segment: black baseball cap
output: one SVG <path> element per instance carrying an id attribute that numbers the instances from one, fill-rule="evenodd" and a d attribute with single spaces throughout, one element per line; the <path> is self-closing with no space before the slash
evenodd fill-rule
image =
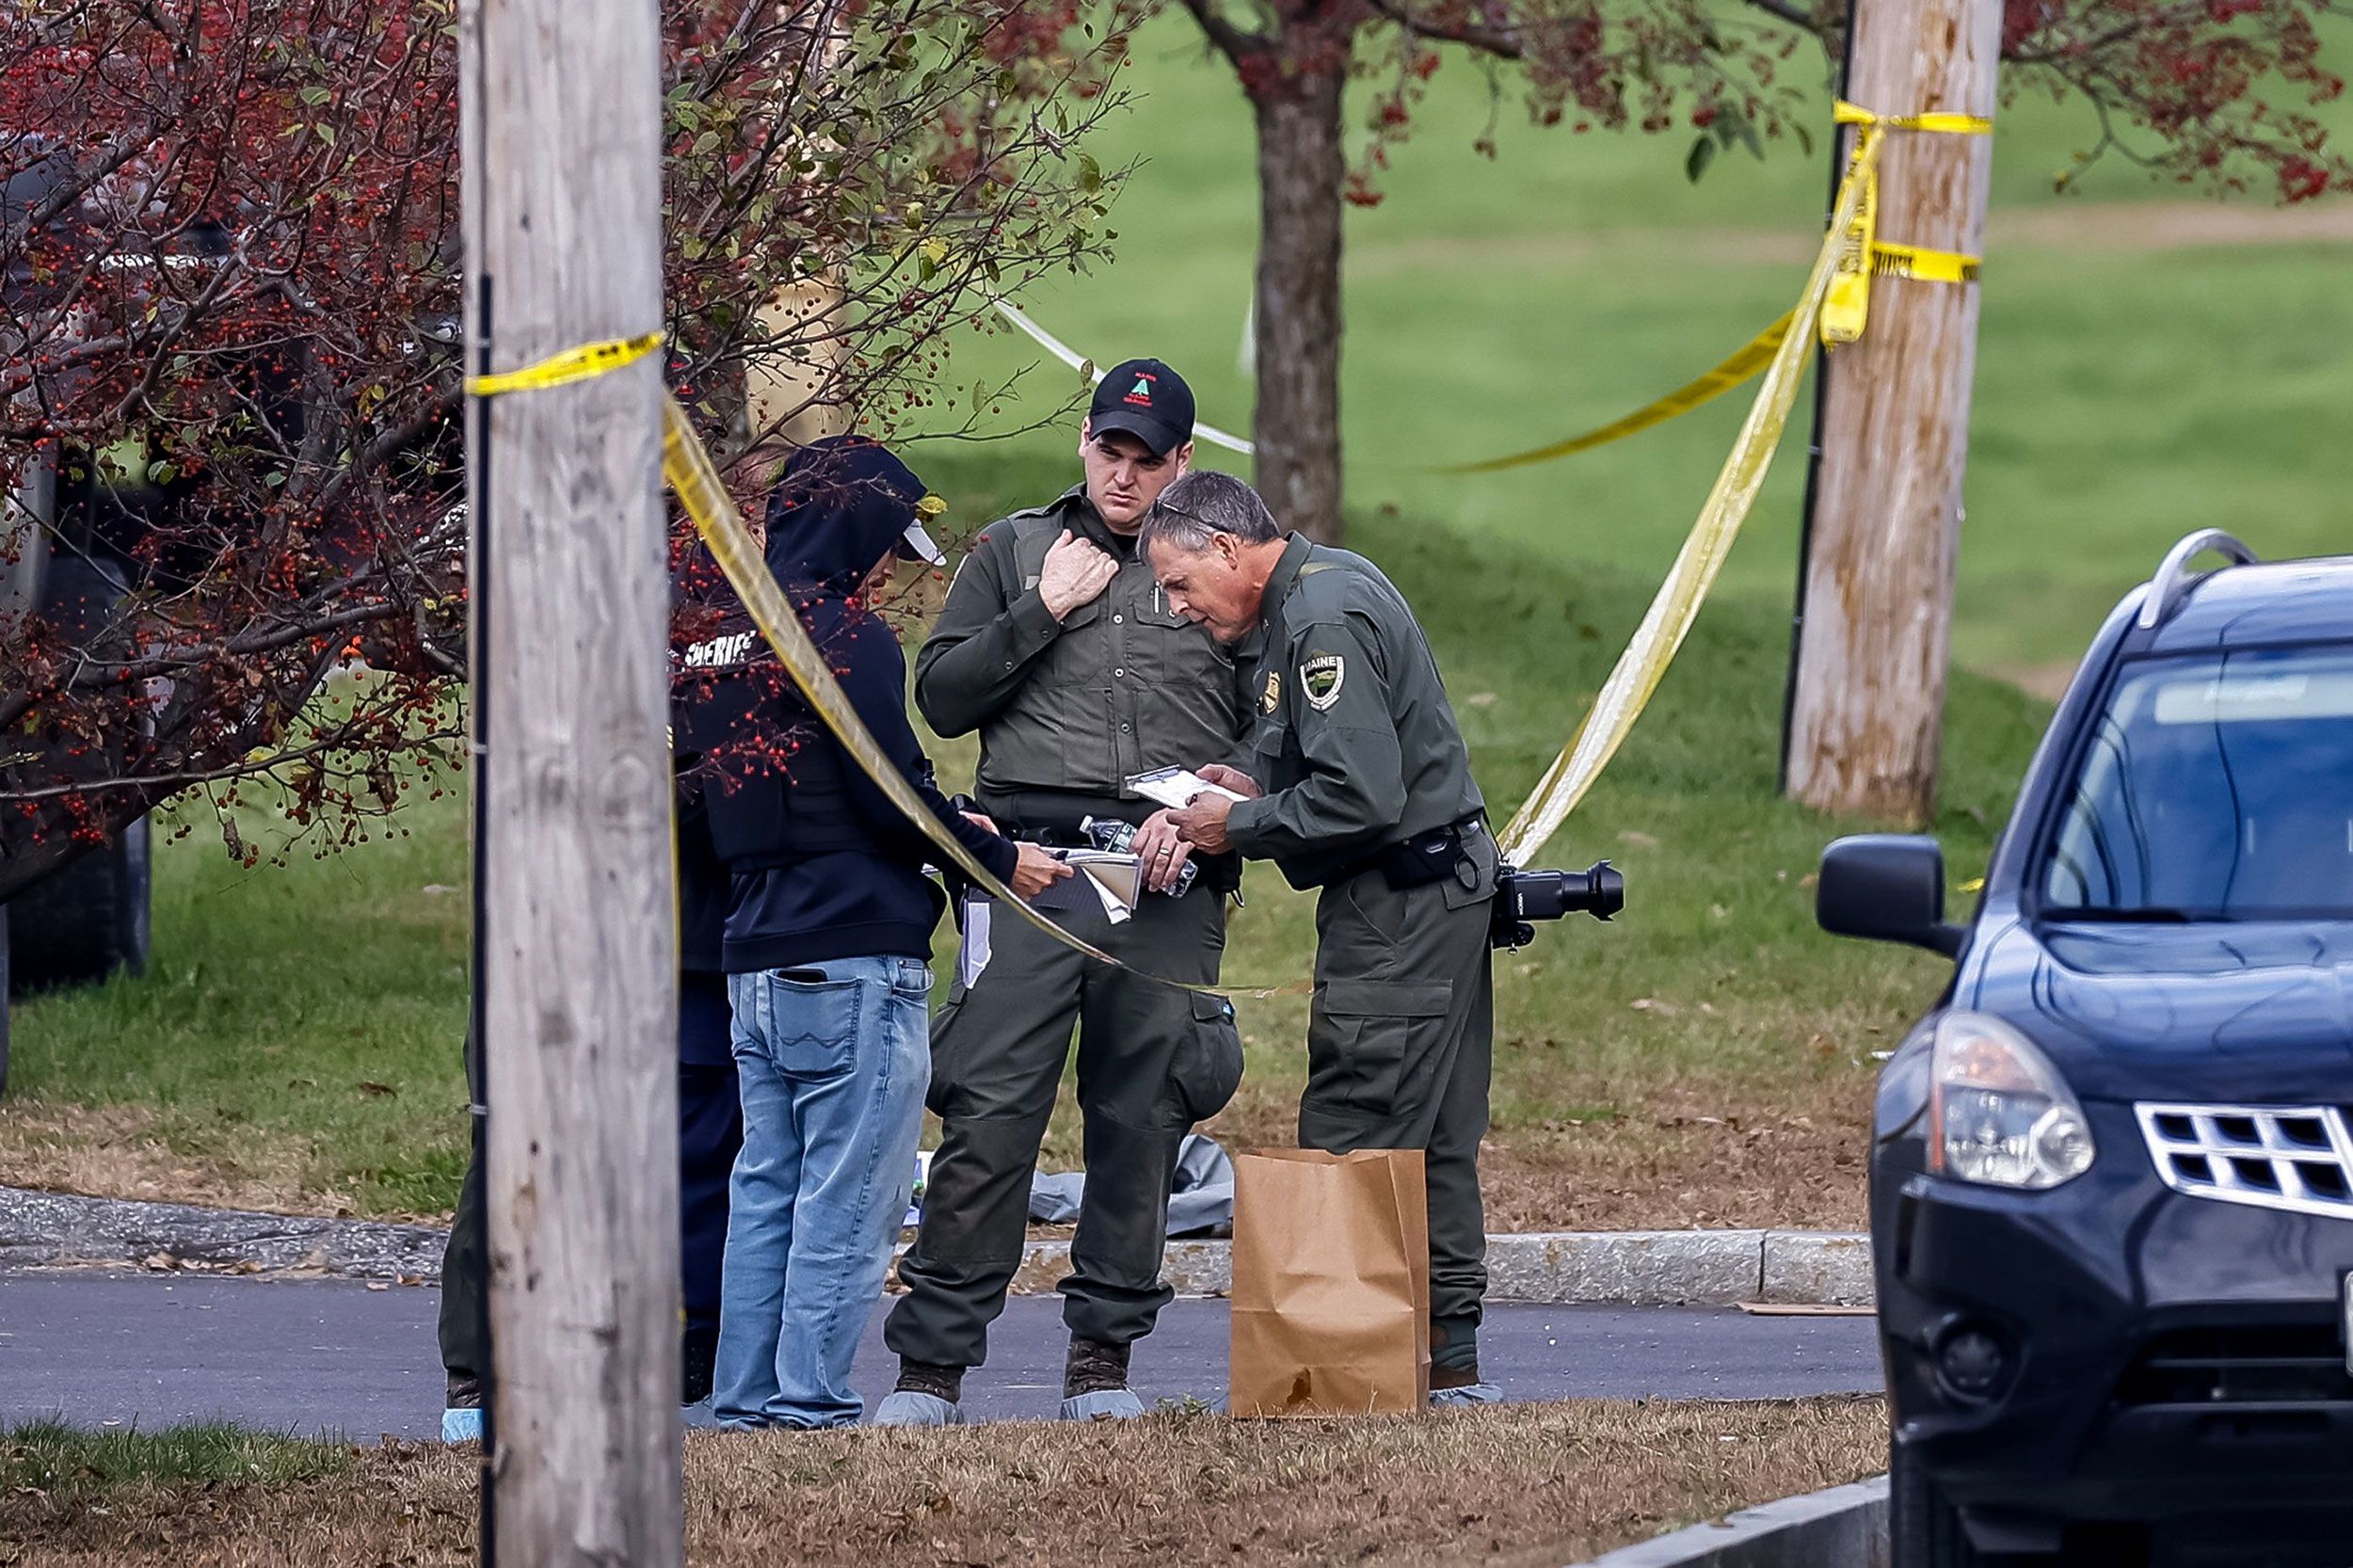
<path id="1" fill-rule="evenodd" d="M 1155 358 L 1125 361 L 1109 371 L 1096 385 L 1089 413 L 1092 435 L 1099 436 L 1109 431 L 1124 431 L 1141 439 L 1156 456 L 1164 456 L 1191 440 L 1195 418 L 1194 399 L 1187 384 L 1172 368 Z"/>

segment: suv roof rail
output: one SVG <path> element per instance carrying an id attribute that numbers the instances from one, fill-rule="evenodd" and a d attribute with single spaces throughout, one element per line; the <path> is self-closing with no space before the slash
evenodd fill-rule
<path id="1" fill-rule="evenodd" d="M 2249 546 L 2224 530 L 2211 528 L 2199 530 L 2182 538 L 2167 552 L 2154 574 L 2141 606 L 2137 625 L 2144 630 L 2156 628 L 2169 618 L 2197 581 L 2186 570 L 2189 561 L 2211 551 L 2225 555 L 2233 565 L 2257 565 L 2261 559 Z"/>

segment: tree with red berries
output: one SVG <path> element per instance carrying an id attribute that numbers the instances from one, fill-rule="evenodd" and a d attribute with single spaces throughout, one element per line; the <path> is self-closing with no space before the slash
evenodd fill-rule
<path id="1" fill-rule="evenodd" d="M 458 756 L 466 571 L 461 472 L 455 0 L 19 0 L 0 21 L 0 876 L 2 902 L 179 792 L 204 792 L 233 857 L 257 860 L 231 808 L 243 792 L 267 788 L 322 847 L 363 837 L 411 791 L 437 791 Z M 883 436 L 909 408 L 943 402 L 975 424 L 1001 387 L 935 392 L 943 334 L 1032 276 L 1096 255 L 1112 184 L 1077 144 L 1116 100 L 1107 89 L 1125 40 L 1089 32 L 1070 0 L 664 0 L 668 371 L 737 484 L 753 490 L 775 466 L 776 428 L 818 408 Z M 829 302 L 820 312 L 775 308 L 815 285 Z M 749 395 L 783 366 L 794 399 Z"/>
<path id="2" fill-rule="evenodd" d="M 1343 534 L 1339 424 L 1340 265 L 1344 204 L 1376 202 L 1388 150 L 1406 135 L 1427 83 L 1451 45 L 1485 68 L 1497 95 L 1516 81 L 1537 123 L 1587 129 L 1697 130 L 1688 165 L 1696 173 L 1720 150 L 1797 131 L 1801 95 L 1779 79 L 1801 48 L 1816 40 L 1834 52 L 1842 46 L 1849 9 L 1842 0 L 1748 0 L 1745 11 L 1696 0 L 1628 6 L 1571 0 L 1181 0 L 1214 50 L 1233 65 L 1256 115 L 1262 230 L 1256 289 L 1257 483 L 1279 517 L 1324 540 Z M 2092 156 L 2124 156 L 2161 176 L 2229 191 L 2265 187 L 2290 202 L 2353 182 L 2353 165 L 2329 148 L 2309 105 L 2337 97 L 2344 82 L 2320 67 L 2317 18 L 2343 10 L 2333 0 L 2005 0 L 2002 31 L 2006 93 L 2045 92 L 2082 101 L 2100 131 Z M 1345 101 L 1352 81 L 1370 94 L 1363 146 L 1352 163 Z"/>

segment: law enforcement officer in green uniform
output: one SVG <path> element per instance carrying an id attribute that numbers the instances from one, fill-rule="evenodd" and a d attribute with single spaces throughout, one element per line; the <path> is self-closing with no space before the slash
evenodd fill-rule
<path id="1" fill-rule="evenodd" d="M 1191 851 L 1124 781 L 1144 771 L 1237 752 L 1253 718 L 1234 655 L 1169 603 L 1135 544 L 1141 518 L 1191 460 L 1193 399 L 1181 378 L 1158 360 L 1121 363 L 1101 380 L 1080 436 L 1084 482 L 1048 504 L 992 522 L 976 540 L 916 662 L 916 703 L 939 734 L 980 733 L 975 806 L 1010 837 L 1077 848 L 1088 819 L 1151 825 L 1155 853 L 1132 917 L 1114 925 L 1101 905 L 1056 908 L 1054 919 L 1144 973 L 1107 967 L 1052 940 L 1009 911 L 967 910 L 967 965 L 977 957 L 978 921 L 986 921 L 987 964 L 952 992 L 935 1023 L 931 1102 L 944 1131 L 930 1169 L 918 1240 L 899 1269 L 907 1291 L 888 1319 L 886 1342 L 902 1360 L 897 1387 L 875 1413 L 880 1425 L 958 1422 L 963 1374 L 984 1360 L 986 1336 L 1023 1254 L 1030 1182 L 1076 1027 L 1086 1182 L 1063 1296 L 1071 1341 L 1062 1414 L 1067 1418 L 1139 1416 L 1143 1406 L 1127 1386 L 1129 1351 L 1172 1295 L 1160 1280 L 1169 1191 L 1182 1137 L 1230 1099 L 1242 1065 L 1230 1006 L 1144 977 L 1214 982 L 1224 948 L 1225 893 L 1239 885 L 1239 856 L 1199 856 L 1189 890 L 1176 891 Z"/>
<path id="2" fill-rule="evenodd" d="M 1169 602 L 1228 646 L 1257 637 L 1250 684 L 1258 715 L 1246 769 L 1205 764 L 1201 776 L 1250 798 L 1205 792 L 1165 824 L 1197 852 L 1273 859 L 1295 888 L 1319 888 L 1317 956 L 1299 1133 L 1302 1144 L 1339 1153 L 1363 1148 L 1421 1148 L 1426 1154 L 1431 1264 L 1433 1402 L 1481 1403 L 1499 1397 L 1479 1375 L 1477 1339 L 1486 1279 L 1478 1151 L 1488 1124 L 1492 1038 L 1491 918 L 1498 861 L 1462 737 L 1427 641 L 1404 598 L 1363 557 L 1284 534 L 1254 489 L 1228 475 L 1197 472 L 1165 488 L 1141 533 Z"/>

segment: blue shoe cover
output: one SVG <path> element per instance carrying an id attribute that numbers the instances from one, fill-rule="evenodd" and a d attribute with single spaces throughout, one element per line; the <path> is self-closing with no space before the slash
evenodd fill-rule
<path id="1" fill-rule="evenodd" d="M 1503 1400 L 1498 1385 L 1482 1382 L 1471 1384 L 1433 1390 L 1430 1396 L 1430 1402 L 1433 1408 L 1459 1407 L 1497 1403 Z"/>
<path id="2" fill-rule="evenodd" d="M 898 1389 L 888 1395 L 874 1410 L 868 1424 L 878 1427 L 947 1427 L 967 1424 L 961 1406 L 931 1394 Z"/>
<path id="3" fill-rule="evenodd" d="M 1061 1405 L 1058 1419 L 1065 1421 L 1126 1420 L 1141 1417 L 1144 1413 L 1141 1400 L 1130 1390 L 1119 1387 L 1064 1399 Z"/>
<path id="4" fill-rule="evenodd" d="M 484 1434 L 484 1412 L 478 1407 L 446 1407 L 441 1420 L 441 1439 L 446 1443 L 481 1442 Z"/>

